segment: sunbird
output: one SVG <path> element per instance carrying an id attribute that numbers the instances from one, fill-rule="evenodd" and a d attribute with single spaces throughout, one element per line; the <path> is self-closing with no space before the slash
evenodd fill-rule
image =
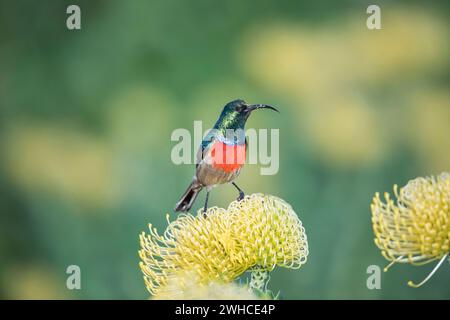
<path id="1" fill-rule="evenodd" d="M 265 104 L 255 104 L 251 105 L 240 99 L 227 103 L 214 126 L 206 135 L 203 139 L 197 153 L 196 170 L 195 174 L 191 183 L 176 205 L 174 210 L 184 212 L 188 211 L 192 206 L 198 195 L 203 188 L 206 188 L 206 196 L 204 206 L 204 213 L 206 213 L 210 191 L 216 186 L 220 184 L 231 183 L 239 192 L 238 200 L 244 199 L 244 192 L 234 181 L 239 174 L 245 162 L 247 143 L 245 136 L 245 125 L 252 111 L 259 109 L 270 109 L 274 111 L 279 112 L 276 108 Z"/>

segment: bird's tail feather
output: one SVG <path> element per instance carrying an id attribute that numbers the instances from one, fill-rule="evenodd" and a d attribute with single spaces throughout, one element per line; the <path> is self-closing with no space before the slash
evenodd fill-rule
<path id="1" fill-rule="evenodd" d="M 180 212 L 185 212 L 189 210 L 191 208 L 199 193 L 202 189 L 202 187 L 195 179 L 189 186 L 179 201 L 176 205 L 174 210 L 177 212 L 182 211 Z"/>

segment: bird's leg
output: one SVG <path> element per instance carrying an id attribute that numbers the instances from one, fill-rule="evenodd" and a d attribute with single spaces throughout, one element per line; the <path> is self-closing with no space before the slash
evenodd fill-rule
<path id="1" fill-rule="evenodd" d="M 238 187 L 236 183 L 232 182 L 232 185 L 239 191 L 239 195 L 237 199 L 239 201 L 241 201 L 244 197 L 245 195 L 243 190 Z"/>
<path id="2" fill-rule="evenodd" d="M 207 216 L 206 211 L 207 213 L 208 203 L 209 195 L 209 191 L 207 191 L 206 196 L 204 207 L 203 214 L 205 218 Z"/>

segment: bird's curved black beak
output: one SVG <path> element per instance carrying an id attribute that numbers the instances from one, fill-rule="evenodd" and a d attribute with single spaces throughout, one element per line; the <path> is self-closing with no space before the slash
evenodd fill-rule
<path id="1" fill-rule="evenodd" d="M 248 106 L 246 111 L 250 113 L 251 112 L 254 110 L 259 109 L 270 109 L 274 111 L 279 113 L 279 111 L 275 108 L 269 105 L 263 104 L 253 104 Z"/>

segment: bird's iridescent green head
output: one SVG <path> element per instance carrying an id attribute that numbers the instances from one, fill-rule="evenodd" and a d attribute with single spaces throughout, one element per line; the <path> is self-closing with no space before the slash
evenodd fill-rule
<path id="1" fill-rule="evenodd" d="M 214 127 L 216 129 L 235 129 L 233 130 L 241 129 L 243 130 L 246 122 L 251 112 L 257 109 L 270 109 L 278 112 L 278 110 L 271 106 L 263 104 L 257 104 L 251 105 L 243 100 L 239 99 L 230 102 L 226 104 L 219 118 Z"/>

